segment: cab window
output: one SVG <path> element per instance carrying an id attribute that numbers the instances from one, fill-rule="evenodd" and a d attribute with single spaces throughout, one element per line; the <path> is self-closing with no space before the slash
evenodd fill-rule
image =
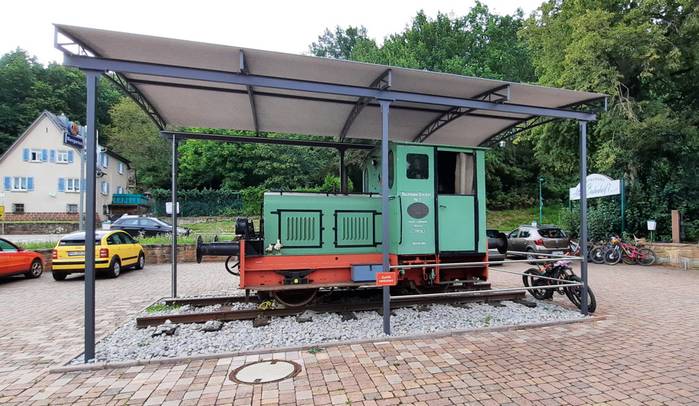
<path id="1" fill-rule="evenodd" d="M 429 160 L 428 155 L 424 154 L 420 154 L 408 153 L 406 157 L 407 165 L 406 171 L 406 175 L 408 179 L 428 179 L 429 175 Z"/>
<path id="2" fill-rule="evenodd" d="M 120 239 L 118 238 L 118 234 L 114 234 L 107 237 L 107 241 L 108 245 L 116 245 L 121 243 Z"/>

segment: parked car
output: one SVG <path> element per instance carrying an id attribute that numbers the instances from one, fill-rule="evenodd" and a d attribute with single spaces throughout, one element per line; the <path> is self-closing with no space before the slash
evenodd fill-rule
<path id="1" fill-rule="evenodd" d="M 122 230 L 127 232 L 133 237 L 143 236 L 148 237 L 172 233 L 172 226 L 154 217 L 144 217 L 132 215 L 125 215 L 114 221 L 111 225 L 110 229 L 115 230 Z M 178 227 L 178 235 L 189 235 L 190 231 L 189 229 Z"/>
<path id="2" fill-rule="evenodd" d="M 494 229 L 487 229 L 486 232 L 488 239 L 488 255 L 489 261 L 502 261 L 506 259 L 506 255 L 508 248 L 508 240 L 507 235 Z"/>
<path id="3" fill-rule="evenodd" d="M 536 253 L 562 255 L 569 248 L 570 242 L 569 237 L 558 227 L 554 225 L 522 225 L 508 234 L 508 251 L 526 252 L 526 258 L 531 261 L 537 258 Z"/>
<path id="4" fill-rule="evenodd" d="M 119 230 L 101 230 L 95 232 L 95 268 L 97 272 L 104 272 L 107 276 L 115 278 L 119 276 L 122 269 L 129 267 L 136 269 L 142 269 L 145 264 L 145 256 L 143 247 L 126 232 Z M 53 251 L 52 272 L 53 278 L 58 281 L 64 280 L 71 273 L 85 273 L 85 232 L 76 232 L 65 236 L 59 241 Z"/>
<path id="5" fill-rule="evenodd" d="M 21 248 L 5 239 L 0 238 L 0 276 L 8 276 L 22 274 L 28 278 L 37 278 L 41 276 L 43 272 L 43 257 L 39 253 Z"/>

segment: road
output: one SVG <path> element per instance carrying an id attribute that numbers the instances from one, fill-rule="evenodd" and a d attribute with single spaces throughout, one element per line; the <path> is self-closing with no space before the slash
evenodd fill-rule
<path id="1" fill-rule="evenodd" d="M 31 281 L 21 277 L 0 279 L 0 297 L 4 311 L 0 335 L 0 405 L 93 404 L 243 404 L 411 404 L 418 405 L 467 404 L 489 405 L 516 404 L 658 404 L 699 404 L 699 272 L 656 267 L 590 265 L 590 282 L 598 301 L 598 314 L 606 315 L 606 320 L 523 330 L 481 331 L 436 338 L 406 339 L 329 347 L 319 351 L 294 351 L 117 368 L 82 372 L 48 373 L 48 368 L 59 366 L 83 350 L 83 281 L 79 276 L 57 283 L 48 275 Z M 96 322 L 98 337 L 111 332 L 150 303 L 169 294 L 170 265 L 147 266 L 143 271 L 126 271 L 118 279 L 97 279 Z M 228 374 L 243 363 L 273 358 L 294 360 L 304 367 L 294 379 L 259 386 L 236 384 L 227 379 Z M 180 295 L 235 290 L 236 278 L 226 273 L 220 263 L 179 264 Z M 494 288 L 517 283 L 517 276 L 500 273 L 495 269 L 490 272 Z M 521 270 L 524 266 L 511 264 L 501 269 Z M 556 295 L 556 302 L 567 304 L 567 298 Z"/>

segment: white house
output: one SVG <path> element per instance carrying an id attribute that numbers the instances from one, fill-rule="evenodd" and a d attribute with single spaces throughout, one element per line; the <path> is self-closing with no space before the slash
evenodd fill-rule
<path id="1" fill-rule="evenodd" d="M 49 214 L 62 213 L 78 213 L 80 191 L 85 185 L 81 178 L 81 167 L 80 148 L 85 127 L 80 127 L 71 122 L 64 115 L 58 116 L 45 110 L 10 147 L 0 158 L 0 178 L 2 182 L 2 188 L 0 192 L 0 205 L 4 205 L 6 213 L 19 214 L 38 214 L 34 218 L 41 219 L 40 214 L 46 214 L 45 219 L 56 218 Z M 129 161 L 112 151 L 98 147 L 96 208 L 99 216 L 103 219 L 114 193 L 126 193 L 129 184 L 134 182 L 133 173 L 129 165 Z"/>

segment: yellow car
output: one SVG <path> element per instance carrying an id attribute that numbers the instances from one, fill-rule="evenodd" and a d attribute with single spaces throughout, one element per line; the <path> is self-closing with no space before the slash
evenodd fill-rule
<path id="1" fill-rule="evenodd" d="M 122 269 L 129 267 L 136 269 L 142 269 L 145 264 L 145 258 L 143 247 L 126 232 L 118 230 L 108 231 L 100 230 L 95 232 L 95 268 L 97 272 L 103 271 L 108 276 L 114 278 L 118 277 Z M 85 232 L 76 232 L 65 236 L 58 242 L 52 253 L 52 275 L 55 280 L 62 281 L 71 273 L 85 273 L 85 260 L 84 256 L 85 246 Z"/>

